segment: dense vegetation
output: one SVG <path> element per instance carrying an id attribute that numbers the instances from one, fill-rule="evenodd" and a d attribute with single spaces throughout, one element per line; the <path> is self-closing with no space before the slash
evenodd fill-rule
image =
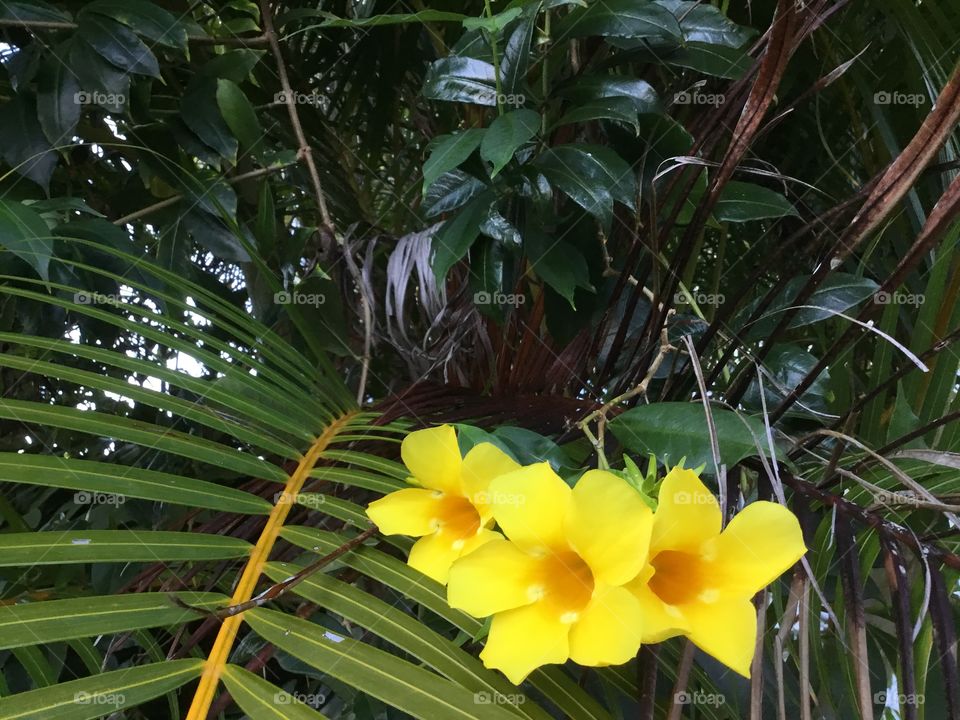
<path id="1" fill-rule="evenodd" d="M 0 595 L 0 718 L 395 718 L 927 718 L 960 718 L 956 644 L 960 439 L 957 338 L 960 331 L 960 134 L 960 7 L 948 2 L 851 1 L 526 0 L 456 3 L 121 0 L 0 2 Z M 367 534 L 366 504 L 405 484 L 398 443 L 411 428 L 458 423 L 461 443 L 494 442 L 523 464 L 545 459 L 569 482 L 600 463 L 648 485 L 679 459 L 699 467 L 729 515 L 758 498 L 785 503 L 800 519 L 809 553 L 793 570 L 757 596 L 762 644 L 748 682 L 677 639 L 644 647 L 634 663 L 607 669 L 548 665 L 518 688 L 477 661 L 485 624 L 447 605 L 442 587 L 404 564 L 407 539 Z M 226 618 L 202 613 L 248 599 L 328 554 L 323 569 L 258 608 Z"/>

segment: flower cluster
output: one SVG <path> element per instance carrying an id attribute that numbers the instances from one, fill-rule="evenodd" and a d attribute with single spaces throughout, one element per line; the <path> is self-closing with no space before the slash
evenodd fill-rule
<path id="1" fill-rule="evenodd" d="M 720 505 L 693 470 L 673 468 L 661 482 L 656 513 L 636 489 L 619 476 L 606 470 L 588 470 L 572 488 L 544 462 L 522 467 L 493 444 L 477 444 L 462 459 L 454 429 L 447 425 L 411 433 L 402 443 L 402 457 L 411 474 L 410 483 L 417 486 L 392 493 L 368 506 L 368 515 L 383 533 L 419 536 L 411 551 L 408 564 L 447 586 L 449 605 L 481 618 L 493 616 L 481 658 L 487 667 L 498 669 L 517 685 L 539 666 L 571 660 L 586 666 L 620 665 L 634 656 L 642 644 L 682 635 L 741 675 L 749 676 L 756 643 L 757 613 L 750 599 L 806 553 L 798 520 L 782 505 L 761 501 L 750 504 L 723 529 Z"/>

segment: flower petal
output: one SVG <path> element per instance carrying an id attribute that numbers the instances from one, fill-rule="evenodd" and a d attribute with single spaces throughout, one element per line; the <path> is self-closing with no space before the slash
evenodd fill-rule
<path id="1" fill-rule="evenodd" d="M 714 555 L 712 564 L 718 590 L 726 597 L 749 597 L 768 585 L 800 559 L 807 551 L 798 519 L 785 507 L 774 502 L 758 501 L 747 506 L 735 516 L 718 538 L 707 546 L 707 553 Z"/>
<path id="2" fill-rule="evenodd" d="M 403 441 L 401 447 L 401 455 L 404 463 L 414 477 L 423 487 L 453 494 L 461 494 L 460 474 L 462 461 L 455 430 L 449 424 L 410 433 Z"/>
<path id="3" fill-rule="evenodd" d="M 528 592 L 537 575 L 538 560 L 524 552 L 511 542 L 502 539 L 488 543 L 454 563 L 449 573 L 448 586 L 448 602 L 451 607 L 462 610 L 476 617 L 484 617 L 529 604 L 533 599 Z"/>
<path id="4" fill-rule="evenodd" d="M 476 534 L 466 538 L 441 531 L 421 538 L 412 546 L 408 560 L 409 565 L 442 584 L 446 584 L 451 565 L 460 558 L 467 555 L 488 542 L 503 538 L 499 533 L 481 528 Z"/>
<path id="5" fill-rule="evenodd" d="M 651 553 L 666 549 L 681 551 L 697 551 L 703 542 L 718 535 L 721 529 L 721 513 L 717 500 L 692 470 L 675 467 L 665 476 L 659 491 L 659 504 L 655 515 L 651 543 Z"/>
<path id="6" fill-rule="evenodd" d="M 421 488 L 407 488 L 390 493 L 382 498 L 371 503 L 367 509 L 367 515 L 378 527 L 381 533 L 388 535 L 402 534 L 417 537 L 433 533 L 437 528 L 442 505 L 442 496 L 435 491 Z"/>
<path id="7" fill-rule="evenodd" d="M 571 546 L 586 562 L 599 582 L 615 586 L 623 585 L 637 576 L 646 561 L 653 522 L 653 514 L 638 492 L 624 480 L 612 473 L 600 470 L 591 470 L 584 474 L 573 489 L 571 505 L 564 522 L 566 536 Z"/>
<path id="8" fill-rule="evenodd" d="M 480 443 L 472 448 L 464 457 L 461 472 L 461 481 L 464 494 L 476 507 L 484 523 L 492 519 L 492 498 L 489 489 L 490 482 L 497 477 L 519 469 L 521 466 L 499 448 L 491 443 Z"/>
<path id="9" fill-rule="evenodd" d="M 547 461 L 525 467 L 494 479 L 490 485 L 491 498 L 494 502 L 494 516 L 506 536 L 522 549 L 567 548 L 567 543 L 563 529 L 563 521 L 570 505 L 571 489 L 551 468 Z"/>
<path id="10" fill-rule="evenodd" d="M 748 598 L 712 603 L 695 603 L 683 606 L 683 611 L 690 623 L 689 637 L 699 648 L 742 676 L 749 678 L 756 645 L 757 625 L 757 610 Z"/>
<path id="11" fill-rule="evenodd" d="M 555 614 L 547 612 L 544 603 L 533 604 L 499 613 L 494 616 L 486 644 L 480 656 L 487 668 L 498 669 L 515 685 L 520 685 L 531 672 L 542 665 L 565 662 L 569 656 L 569 636 L 570 625 L 563 624 Z"/>
<path id="12" fill-rule="evenodd" d="M 661 642 L 669 638 L 684 634 L 688 626 L 688 622 L 678 607 L 664 603 L 648 586 L 652 568 L 648 565 L 637 578 L 625 587 L 634 594 L 640 604 L 643 614 L 642 640 L 644 644 Z"/>
<path id="13" fill-rule="evenodd" d="M 636 655 L 641 643 L 644 620 L 639 600 L 625 588 L 605 586 L 598 589 L 571 629 L 569 638 L 571 659 L 582 665 L 595 667 L 625 663 Z"/>

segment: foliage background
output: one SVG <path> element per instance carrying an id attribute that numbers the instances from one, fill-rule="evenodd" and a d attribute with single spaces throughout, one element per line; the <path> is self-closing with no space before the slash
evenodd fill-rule
<path id="1" fill-rule="evenodd" d="M 627 0 L 492 3 L 300 3 L 3 0 L 0 231 L 0 593 L 0 717 L 204 717 L 207 699 L 223 717 L 461 717 L 954 718 L 960 713 L 955 634 L 960 400 L 957 394 L 957 155 L 959 10 L 944 3 L 904 4 L 895 0 L 723 3 Z M 730 510 L 759 497 L 785 500 L 802 520 L 811 550 L 803 563 L 757 599 L 765 632 L 752 682 L 739 680 L 677 639 L 642 653 L 635 666 L 597 671 L 557 667 L 536 674 L 516 705 L 483 701 L 519 692 L 475 661 L 482 625 L 445 607 L 442 591 L 402 566 L 403 541 L 385 538 L 348 553 L 269 607 L 224 624 L 174 606 L 167 595 L 212 608 L 255 589 L 260 568 L 274 581 L 357 535 L 364 503 L 404 481 L 396 444 L 404 428 L 436 422 L 468 422 L 472 439 L 492 437 L 523 461 L 547 458 L 572 481 L 597 455 L 578 423 L 599 410 L 587 428 L 615 467 L 622 452 L 701 462 Z M 210 669 L 226 666 L 216 699 Z"/>

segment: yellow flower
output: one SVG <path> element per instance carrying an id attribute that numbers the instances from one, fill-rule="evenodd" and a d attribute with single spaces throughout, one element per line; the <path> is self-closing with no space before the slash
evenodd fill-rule
<path id="1" fill-rule="evenodd" d="M 494 539 L 452 565 L 449 578 L 448 603 L 477 617 L 494 616 L 481 658 L 487 667 L 499 669 L 516 685 L 539 666 L 571 659 L 583 665 L 598 666 L 623 663 L 635 655 L 640 646 L 642 627 L 641 604 L 624 586 L 638 575 L 646 559 L 653 519 L 653 513 L 634 489 L 613 473 L 596 470 L 585 473 L 573 490 L 543 462 L 499 477 L 490 484 L 494 517 L 508 539 Z"/>
<path id="2" fill-rule="evenodd" d="M 501 536 L 489 529 L 493 522 L 493 513 L 487 489 L 491 480 L 497 476 L 518 469 L 519 465 L 494 445 L 487 443 L 477 444 L 462 459 L 454 429 L 448 425 L 412 432 L 404 440 L 401 447 L 401 457 L 413 476 L 407 481 L 420 486 L 396 491 L 370 504 L 366 513 L 383 534 L 422 537 L 413 545 L 408 561 L 409 565 L 441 583 L 445 583 L 450 566 L 455 560 L 483 544 Z"/>
<path id="3" fill-rule="evenodd" d="M 806 551 L 799 522 L 788 509 L 776 503 L 760 501 L 748 505 L 721 531 L 722 518 L 718 501 L 692 470 L 675 468 L 666 475 L 659 492 L 659 505 L 655 514 L 649 554 L 649 563 L 630 587 L 642 603 L 644 615 L 644 642 L 657 642 L 676 635 L 686 635 L 702 650 L 745 677 L 749 677 L 756 644 L 757 612 L 750 599 L 799 560 Z"/>

